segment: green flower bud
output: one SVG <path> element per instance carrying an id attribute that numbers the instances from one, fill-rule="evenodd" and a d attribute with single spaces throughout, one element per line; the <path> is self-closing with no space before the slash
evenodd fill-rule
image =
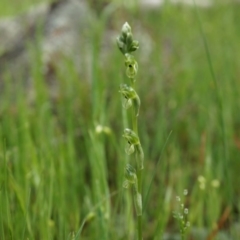
<path id="1" fill-rule="evenodd" d="M 126 189 L 128 188 L 130 184 L 128 180 L 125 180 L 123 183 L 123 188 L 127 188 Z"/>
<path id="2" fill-rule="evenodd" d="M 117 36 L 117 43 L 118 47 L 123 54 L 131 53 L 131 52 L 135 51 L 139 48 L 139 44 L 138 41 L 134 40 L 133 41 L 133 36 L 132 34 L 130 25 L 126 22 L 122 27 L 121 34 L 118 38 Z"/>
<path id="3" fill-rule="evenodd" d="M 125 148 L 125 152 L 129 155 L 133 153 L 134 151 L 135 153 L 135 147 L 138 143 L 139 145 L 139 139 L 135 132 L 130 129 L 126 128 L 124 131 L 123 137 L 127 140 L 127 144 Z"/>
<path id="4" fill-rule="evenodd" d="M 127 53 L 125 55 L 125 59 L 126 73 L 127 77 L 133 79 L 136 77 L 138 69 L 138 64 L 136 60 L 135 60 L 133 56 Z"/>
<path id="5" fill-rule="evenodd" d="M 133 104 L 131 99 L 128 99 L 124 97 L 122 97 L 122 106 L 126 109 L 130 108 Z"/>
<path id="6" fill-rule="evenodd" d="M 122 84 L 121 83 L 119 92 L 122 93 L 123 99 L 122 97 L 123 107 L 126 109 L 130 108 L 133 104 L 136 115 L 137 116 L 139 115 L 140 103 L 140 99 L 135 90 L 131 87 L 130 87 L 126 84 Z"/>
<path id="7" fill-rule="evenodd" d="M 128 143 L 125 148 L 125 151 L 127 155 L 131 155 L 135 150 L 135 149 L 134 145 Z"/>
<path id="8" fill-rule="evenodd" d="M 126 128 L 124 131 L 123 137 L 127 140 L 127 144 L 128 144 L 125 149 L 126 153 L 130 155 L 130 153 L 131 155 L 134 151 L 136 155 L 136 158 L 138 169 L 143 169 L 144 167 L 143 162 L 144 164 L 144 153 L 142 148 L 138 137 L 136 133 L 130 129 Z"/>
<path id="9" fill-rule="evenodd" d="M 123 137 L 125 138 L 130 145 L 135 145 L 140 144 L 139 139 L 136 133 L 132 130 L 128 128 L 127 127 L 124 131 Z"/>
<path id="10" fill-rule="evenodd" d="M 125 168 L 125 177 L 128 182 L 132 184 L 136 183 L 137 179 L 136 171 L 133 166 L 132 166 L 129 164 L 127 164 Z"/>
<path id="11" fill-rule="evenodd" d="M 133 52 L 137 50 L 139 47 L 139 42 L 136 40 L 134 40 L 134 42 L 133 40 L 129 49 L 129 52 Z"/>
<path id="12" fill-rule="evenodd" d="M 131 33 L 131 28 L 129 24 L 127 23 L 129 22 L 125 22 L 122 27 L 122 30 L 121 31 L 123 36 L 126 38 L 128 33 Z"/>
<path id="13" fill-rule="evenodd" d="M 136 171 L 133 166 L 132 166 L 129 164 L 128 163 L 125 169 L 125 175 L 126 181 L 124 182 L 124 186 L 127 187 L 131 184 L 133 188 L 133 193 L 134 203 L 137 215 L 139 216 L 142 215 L 142 197 L 140 193 L 138 191 L 138 183 L 137 178 Z"/>
<path id="14" fill-rule="evenodd" d="M 122 39 L 120 38 L 122 37 L 118 37 L 116 38 L 117 44 L 117 45 L 120 51 L 124 54 L 125 45 Z"/>
<path id="15" fill-rule="evenodd" d="M 124 97 L 128 99 L 135 98 L 137 97 L 137 94 L 134 89 L 126 84 L 122 84 L 121 83 L 119 92 L 122 93 Z"/>
<path id="16" fill-rule="evenodd" d="M 130 48 L 133 42 L 133 37 L 131 32 L 129 32 L 128 34 L 127 32 L 126 41 L 126 45 L 128 46 L 128 50 Z"/>

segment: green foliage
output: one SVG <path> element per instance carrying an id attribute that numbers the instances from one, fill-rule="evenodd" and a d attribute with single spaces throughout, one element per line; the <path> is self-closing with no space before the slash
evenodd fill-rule
<path id="1" fill-rule="evenodd" d="M 23 0 L 19 1 L 13 0 L 15 1 L 2 0 L 0 4 L 0 17 L 11 16 L 15 16 L 13 15 L 19 14 L 27 10 L 34 5 L 36 5 L 40 4 L 44 2 L 46 3 L 52 1 L 46 0 Z"/>
<path id="2" fill-rule="evenodd" d="M 58 96 L 54 97 L 43 73 L 38 49 L 34 47 L 31 62 L 30 78 L 33 82 L 30 90 L 24 85 L 25 77 L 20 72 L 17 81 L 13 81 L 7 68 L 1 78 L 5 85 L 4 91 L 0 91 L 0 239 L 7 240 L 14 239 L 92 239 L 134 239 L 135 231 L 131 194 L 121 191 L 125 176 L 124 170 L 127 162 L 122 152 L 125 145 L 125 139 L 121 139 L 123 129 L 128 128 L 126 111 L 122 109 L 117 92 L 126 74 L 121 69 L 124 61 L 118 51 L 112 51 L 104 66 L 98 65 L 100 37 L 106 23 L 100 19 L 102 26 L 93 41 L 91 75 L 80 75 L 72 61 L 66 60 L 65 68 L 57 71 Z M 145 161 L 143 181 L 143 215 L 144 239 L 162 239 L 166 232 L 179 232 L 172 218 L 173 204 L 176 195 L 187 187 L 189 191 L 185 204 L 189 209 L 188 218 L 191 223 L 189 235 L 193 234 L 191 227 L 205 229 L 208 235 L 213 231 L 227 209 L 232 209 L 226 219 L 226 227 L 221 231 L 234 239 L 239 239 L 239 230 L 234 227 L 239 222 L 240 198 L 239 182 L 240 154 L 240 114 L 239 60 L 240 44 L 239 5 L 228 4 L 198 10 L 204 34 L 207 42 L 212 65 L 218 85 L 217 89 L 210 72 L 202 34 L 193 8 L 167 4 L 150 13 L 137 11 L 133 13 L 125 13 L 134 29 L 143 28 L 139 39 L 142 47 L 135 53 L 139 61 L 137 92 L 142 102 L 138 133 L 141 138 L 141 144 L 144 148 Z M 125 89 L 123 85 L 119 91 L 124 94 L 126 107 L 131 103 L 138 113 L 139 98 L 129 89 Z M 153 40 L 152 48 L 145 43 L 144 34 L 145 30 Z M 122 19 L 118 21 L 113 14 L 112 27 L 118 27 Z M 225 128 L 223 135 L 220 115 L 222 115 Z M 221 97 L 222 105 L 220 110 L 218 95 Z M 227 149 L 227 166 L 224 153 Z M 225 181 L 226 171 L 230 180 Z M 129 73 L 133 72 L 129 64 Z M 224 148 L 223 137 L 226 144 Z M 130 90 L 129 95 L 125 90 Z"/>

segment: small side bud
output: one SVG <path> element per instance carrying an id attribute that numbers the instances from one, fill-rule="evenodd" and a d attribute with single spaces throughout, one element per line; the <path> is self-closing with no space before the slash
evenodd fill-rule
<path id="1" fill-rule="evenodd" d="M 135 41 L 132 41 L 131 48 L 130 46 L 129 52 L 133 52 L 137 50 L 139 47 L 139 42 L 137 40 L 133 40 Z"/>
<path id="2" fill-rule="evenodd" d="M 130 87 L 126 84 L 122 84 L 120 85 L 120 89 L 119 91 L 122 95 L 123 96 L 122 100 L 122 104 L 125 109 L 131 108 L 132 104 L 137 117 L 139 115 L 140 103 L 140 99 L 138 95 L 135 90 L 131 87 Z"/>
<path id="3" fill-rule="evenodd" d="M 128 32 L 126 38 L 126 42 L 127 46 L 131 47 L 131 46 L 133 42 L 133 36 L 131 32 Z"/>
<path id="4" fill-rule="evenodd" d="M 130 144 L 128 143 L 125 148 L 125 151 L 127 155 L 131 155 L 133 152 L 134 154 L 135 148 L 133 144 Z"/>
<path id="5" fill-rule="evenodd" d="M 138 191 L 138 183 L 137 178 L 136 171 L 133 166 L 132 166 L 129 164 L 128 163 L 125 169 L 125 177 L 127 182 L 127 186 L 129 186 L 131 184 L 133 188 L 133 193 L 134 203 L 137 215 L 140 216 L 142 215 L 142 197 L 140 193 Z M 125 184 L 126 186 L 126 183 Z"/>
<path id="6" fill-rule="evenodd" d="M 132 100 L 131 99 L 127 99 L 123 97 L 122 100 L 122 105 L 124 109 L 129 109 L 133 104 L 132 105 Z"/>
<path id="7" fill-rule="evenodd" d="M 131 154 L 131 153 L 135 152 L 136 156 L 137 163 L 138 169 L 143 169 L 144 161 L 144 153 L 142 148 L 138 137 L 136 133 L 130 129 L 126 128 L 124 131 L 123 137 L 125 138 L 128 144 L 128 145 L 125 149 L 126 152 Z"/>
<path id="8" fill-rule="evenodd" d="M 123 137 L 125 138 L 128 143 L 132 145 L 132 144 L 135 145 L 139 144 L 139 139 L 136 133 L 132 130 L 128 128 L 127 127 L 124 131 Z"/>
<path id="9" fill-rule="evenodd" d="M 130 185 L 128 180 L 125 180 L 123 183 L 123 188 L 127 189 L 129 186 Z"/>
<path id="10" fill-rule="evenodd" d="M 121 38 L 122 37 L 117 37 L 116 39 L 117 45 L 120 51 L 124 54 L 124 45 L 125 45 Z"/>

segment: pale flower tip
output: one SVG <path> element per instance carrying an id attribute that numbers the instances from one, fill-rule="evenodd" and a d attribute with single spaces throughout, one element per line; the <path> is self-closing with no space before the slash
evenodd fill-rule
<path id="1" fill-rule="evenodd" d="M 123 27 L 127 28 L 131 30 L 131 28 L 128 22 L 125 22 L 123 25 Z"/>
<path id="2" fill-rule="evenodd" d="M 131 32 L 131 28 L 129 24 L 127 23 L 129 22 L 125 22 L 122 27 L 122 34 L 126 35 L 128 35 L 126 34 Z"/>

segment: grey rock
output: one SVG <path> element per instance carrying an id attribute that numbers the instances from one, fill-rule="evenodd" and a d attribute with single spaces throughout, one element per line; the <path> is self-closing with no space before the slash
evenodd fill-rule
<path id="1" fill-rule="evenodd" d="M 36 33 L 37 24 L 45 19 L 47 15 L 48 11 L 48 7 L 46 4 L 42 4 L 35 8 L 31 9 L 26 13 L 16 17 L 6 18 L 0 19 L 0 43 L 1 41 L 0 50 L 0 89 L 3 89 L 3 83 L 2 79 L 4 74 L 9 75 L 11 80 L 19 80 L 19 74 L 26 72 L 29 66 L 29 58 L 26 46 L 30 41 L 34 41 Z"/>
<path id="2" fill-rule="evenodd" d="M 22 44 L 22 42 L 27 35 L 30 35 L 31 30 L 35 27 L 36 23 L 43 20 L 47 15 L 48 11 L 48 5 L 46 4 L 41 4 L 37 7 L 31 8 L 29 11 L 21 15 L 16 17 L 12 17 L 0 18 L 0 40 L 1 44 L 0 49 L 0 56 L 1 56 L 8 52 L 13 50 L 17 46 Z"/>
<path id="3" fill-rule="evenodd" d="M 63 60 L 66 58 L 73 58 L 73 60 L 79 68 L 85 56 L 89 55 L 91 50 L 91 31 L 95 21 L 94 15 L 88 5 L 84 1 L 74 0 L 66 1 L 59 4 L 52 10 L 47 20 L 44 34 L 43 39 L 41 46 L 42 54 L 42 60 L 45 67 L 45 71 L 50 70 L 47 68 L 57 66 L 62 64 L 61 60 Z"/>
<path id="4" fill-rule="evenodd" d="M 194 4 L 193 0 L 141 0 L 141 5 L 146 6 L 150 8 L 153 8 L 158 7 L 162 5 L 167 2 L 173 4 L 184 4 L 193 6 Z M 213 4 L 214 0 L 195 0 L 196 5 L 200 7 L 209 7 Z"/>
<path id="5" fill-rule="evenodd" d="M 86 56 L 90 50 L 91 43 L 90 38 L 90 32 L 95 20 L 93 13 L 85 1 L 81 0 L 65 0 L 50 4 L 42 4 L 17 17 L 11 18 L 0 19 L 0 40 L 1 44 L 0 49 L 0 84 L 2 83 L 1 79 L 6 72 L 12 81 L 19 81 L 20 76 L 25 79 L 24 82 L 31 82 L 29 71 L 33 63 L 36 59 L 36 51 L 40 56 L 40 63 L 42 67 L 42 73 L 47 76 L 49 72 L 53 71 L 58 67 L 63 67 L 66 58 L 71 59 L 76 63 L 76 68 L 81 69 L 82 60 L 87 58 L 81 56 Z"/>

